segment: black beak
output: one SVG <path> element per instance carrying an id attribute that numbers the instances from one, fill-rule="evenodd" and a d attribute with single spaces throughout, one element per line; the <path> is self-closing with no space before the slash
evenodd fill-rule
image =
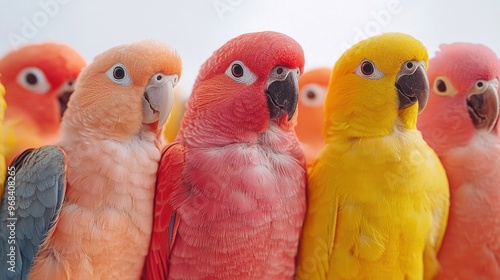
<path id="1" fill-rule="evenodd" d="M 59 89 L 58 99 L 60 108 L 60 116 L 62 117 L 68 106 L 68 104 L 70 97 L 74 91 L 75 89 L 75 81 L 73 80 L 68 80 L 67 82 L 62 85 Z"/>
<path id="2" fill-rule="evenodd" d="M 60 108 L 60 112 L 61 116 L 62 117 L 67 107 L 70 97 L 73 92 L 71 91 L 66 91 L 62 93 L 58 96 L 58 99 Z"/>
<path id="3" fill-rule="evenodd" d="M 496 79 L 494 83 L 493 81 L 487 82 L 477 82 L 480 83 L 487 83 L 484 86 L 485 90 L 481 92 L 471 92 L 467 97 L 467 106 L 469 113 L 471 119 L 477 131 L 478 130 L 482 130 L 491 131 L 495 125 L 497 121 L 499 113 L 499 100 L 498 95 L 497 84 Z"/>
<path id="4" fill-rule="evenodd" d="M 407 61 L 402 65 L 395 85 L 398 91 L 399 105 L 399 109 L 405 109 L 418 102 L 418 112 L 421 113 L 427 104 L 429 93 L 429 84 L 425 69 L 424 63 L 415 61 Z"/>
<path id="5" fill-rule="evenodd" d="M 277 66 L 272 70 L 268 80 L 268 85 L 266 89 L 267 101 L 271 119 L 278 119 L 286 113 L 288 114 L 288 121 L 292 118 L 296 110 L 298 101 L 298 85 L 299 69 L 290 69 L 281 66 Z"/>

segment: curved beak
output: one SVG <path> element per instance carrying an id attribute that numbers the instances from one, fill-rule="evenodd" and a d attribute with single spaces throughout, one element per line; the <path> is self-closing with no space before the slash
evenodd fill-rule
<path id="1" fill-rule="evenodd" d="M 406 61 L 401 67 L 397 77 L 395 85 L 397 89 L 399 102 L 399 109 L 405 109 L 418 102 L 418 112 L 421 113 L 427 104 L 429 93 L 429 84 L 425 69 L 425 63 L 422 61 Z"/>
<path id="2" fill-rule="evenodd" d="M 174 93 L 174 87 L 177 83 L 178 79 L 178 75 L 170 75 L 168 76 L 162 73 L 157 73 L 151 77 L 145 89 L 145 91 L 142 97 L 143 117 L 143 123 L 150 124 L 158 121 L 158 128 L 162 127 L 167 120 L 173 107 Z"/>
<path id="3" fill-rule="evenodd" d="M 471 119 L 477 131 L 478 130 L 482 130 L 491 131 L 495 125 L 497 121 L 499 113 L 498 81 L 498 80 L 494 79 L 486 82 L 480 81 L 486 84 L 483 91 L 477 91 L 475 87 L 468 95 L 466 100 L 469 113 Z"/>
<path id="4" fill-rule="evenodd" d="M 300 73 L 299 68 L 291 69 L 281 66 L 275 66 L 272 70 L 268 78 L 265 92 L 267 96 L 267 101 L 271 119 L 275 119 L 279 118 L 285 114 L 288 114 L 288 121 L 292 118 L 296 110 L 298 101 L 298 78 Z"/>
<path id="5" fill-rule="evenodd" d="M 60 116 L 62 117 L 68 106 L 68 104 L 70 97 L 74 91 L 75 89 L 75 80 L 69 80 L 61 86 L 58 91 L 58 96 L 57 96 L 59 104 L 60 110 Z"/>

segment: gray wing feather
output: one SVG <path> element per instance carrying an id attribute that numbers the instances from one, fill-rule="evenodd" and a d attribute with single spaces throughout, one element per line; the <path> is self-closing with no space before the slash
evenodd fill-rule
<path id="1" fill-rule="evenodd" d="M 17 157 L 9 168 L 7 176 L 0 215 L 1 226 L 0 231 L 0 279 L 26 279 L 40 246 L 51 229 L 59 213 L 64 195 L 66 181 L 65 174 L 65 154 L 58 146 L 45 146 L 35 150 L 31 149 L 24 152 Z"/>

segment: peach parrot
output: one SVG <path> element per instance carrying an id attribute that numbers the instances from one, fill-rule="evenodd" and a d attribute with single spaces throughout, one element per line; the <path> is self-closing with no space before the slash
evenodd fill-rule
<path id="1" fill-rule="evenodd" d="M 97 56 L 78 78 L 75 91 L 70 100 L 62 121 L 61 139 L 57 144 L 23 152 L 13 163 L 16 170 L 15 208 L 12 212 L 4 211 L 0 212 L 0 220 L 6 225 L 15 217 L 16 243 L 14 250 L 14 270 L 6 260 L 13 245 L 8 245 L 9 229 L 3 225 L 0 230 L 0 245 L 2 249 L 0 279 L 12 279 L 139 279 L 150 242 L 153 220 L 153 204 L 157 171 L 163 139 L 161 129 L 168 117 L 173 103 L 173 88 L 180 76 L 181 62 L 177 53 L 173 48 L 155 41 L 145 41 L 133 44 L 118 46 Z M 8 198 L 4 194 L 3 201 L 4 207 Z"/>

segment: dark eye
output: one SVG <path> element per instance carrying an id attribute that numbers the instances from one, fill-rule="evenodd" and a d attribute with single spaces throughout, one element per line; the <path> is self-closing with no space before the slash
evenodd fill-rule
<path id="1" fill-rule="evenodd" d="M 243 76 L 244 72 L 243 67 L 239 64 L 236 63 L 232 65 L 231 69 L 231 73 L 234 77 L 238 78 Z"/>
<path id="2" fill-rule="evenodd" d="M 439 79 L 436 82 L 436 87 L 438 91 L 443 93 L 447 91 L 447 87 L 445 82 L 443 80 Z"/>
<path id="3" fill-rule="evenodd" d="M 309 100 L 314 100 L 316 98 L 316 94 L 315 92 L 311 90 L 312 91 L 308 91 L 306 95 Z"/>
<path id="4" fill-rule="evenodd" d="M 458 92 L 455 88 L 452 82 L 448 77 L 444 76 L 437 76 L 434 80 L 433 85 L 433 89 L 432 89 L 434 93 L 440 96 L 455 96 Z"/>
<path id="5" fill-rule="evenodd" d="M 363 74 L 368 76 L 374 73 L 374 68 L 373 64 L 369 61 L 364 61 L 361 66 L 361 70 Z"/>
<path id="6" fill-rule="evenodd" d="M 121 63 L 116 63 L 106 71 L 106 74 L 109 79 L 116 84 L 126 86 L 130 86 L 132 83 L 131 78 L 128 73 L 125 65 Z"/>
<path id="7" fill-rule="evenodd" d="M 38 78 L 32 73 L 28 73 L 26 76 L 26 82 L 31 85 L 35 85 L 38 81 Z"/>
<path id="8" fill-rule="evenodd" d="M 48 82 L 43 71 L 41 69 L 34 67 L 27 67 L 20 71 L 17 77 L 17 83 L 26 89 L 33 93 L 44 94 L 50 90 L 51 86 Z"/>
<path id="9" fill-rule="evenodd" d="M 227 67 L 224 73 L 226 75 L 236 82 L 244 84 L 249 85 L 253 83 L 257 80 L 257 77 L 253 73 L 242 61 L 236 60 L 235 60 Z"/>
<path id="10" fill-rule="evenodd" d="M 313 83 L 311 83 L 306 85 L 301 88 L 299 93 L 300 103 L 308 107 L 319 107 L 323 106 L 324 98 L 325 100 L 326 91 L 326 87 Z"/>
<path id="11" fill-rule="evenodd" d="M 120 80 L 124 78 L 125 76 L 125 70 L 120 66 L 118 66 L 114 68 L 113 73 L 113 77 L 118 80 Z"/>
<path id="12" fill-rule="evenodd" d="M 482 83 L 484 82 L 479 81 L 478 83 L 477 81 L 477 86 L 478 88 L 482 88 L 484 84 Z"/>

